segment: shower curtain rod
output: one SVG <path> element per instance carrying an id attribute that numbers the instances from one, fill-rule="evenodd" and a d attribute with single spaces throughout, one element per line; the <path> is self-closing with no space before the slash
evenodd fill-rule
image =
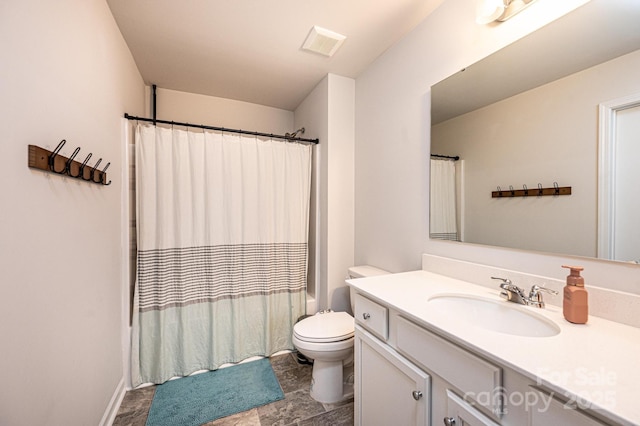
<path id="1" fill-rule="evenodd" d="M 431 157 L 433 157 L 447 159 L 455 161 L 457 161 L 461 158 L 458 156 L 449 156 L 445 155 L 431 154 Z"/>
<path id="2" fill-rule="evenodd" d="M 147 122 L 156 123 L 179 126 L 226 132 L 266 137 L 298 142 L 305 142 L 315 144 L 319 144 L 319 139 L 313 139 L 297 137 L 293 137 L 285 135 L 279 135 L 250 131 L 220 127 L 187 123 L 140 117 L 132 116 L 126 113 L 125 112 L 124 117 L 125 119 Z"/>

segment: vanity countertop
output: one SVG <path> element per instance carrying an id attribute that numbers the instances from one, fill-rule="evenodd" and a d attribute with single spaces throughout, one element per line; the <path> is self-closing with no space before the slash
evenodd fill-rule
<path id="1" fill-rule="evenodd" d="M 551 391 L 575 401 L 581 406 L 595 410 L 613 421 L 628 425 L 640 425 L 640 329 L 595 317 L 590 316 L 587 324 L 579 325 L 570 323 L 564 319 L 561 308 L 547 305 L 545 309 L 516 305 L 520 309 L 531 310 L 551 320 L 560 327 L 560 333 L 550 337 L 525 337 L 497 332 L 475 326 L 468 322 L 453 320 L 428 307 L 428 298 L 445 293 L 473 295 L 508 303 L 500 298 L 498 285 L 493 289 L 425 271 L 409 272 L 349 280 L 346 282 L 360 293 L 398 311 L 401 315 L 467 349 L 512 369 Z"/>

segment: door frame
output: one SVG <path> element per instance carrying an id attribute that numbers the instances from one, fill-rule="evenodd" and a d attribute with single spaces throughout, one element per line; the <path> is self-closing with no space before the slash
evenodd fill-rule
<path id="1" fill-rule="evenodd" d="M 615 217 L 614 213 L 616 184 L 614 174 L 616 167 L 616 147 L 617 143 L 616 124 L 617 112 L 640 105 L 640 92 L 605 102 L 599 104 L 598 167 L 597 236 L 597 258 L 614 260 L 615 256 L 614 244 L 615 236 Z"/>

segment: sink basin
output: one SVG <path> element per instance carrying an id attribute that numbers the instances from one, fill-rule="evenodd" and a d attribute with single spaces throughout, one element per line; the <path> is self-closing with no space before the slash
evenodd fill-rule
<path id="1" fill-rule="evenodd" d="M 550 337 L 560 333 L 559 326 L 545 317 L 527 309 L 524 306 L 505 301 L 499 301 L 471 295 L 459 294 L 444 294 L 431 297 L 428 301 L 428 307 L 442 311 L 442 314 L 453 321 L 464 321 L 474 326 L 501 333 L 527 337 Z"/>

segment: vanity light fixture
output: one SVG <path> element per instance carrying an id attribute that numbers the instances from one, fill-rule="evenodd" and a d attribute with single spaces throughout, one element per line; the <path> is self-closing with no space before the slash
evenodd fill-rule
<path id="1" fill-rule="evenodd" d="M 510 18 L 534 2 L 536 0 L 477 0 L 476 7 L 476 22 L 479 24 L 488 24 L 495 21 L 503 22 Z"/>

